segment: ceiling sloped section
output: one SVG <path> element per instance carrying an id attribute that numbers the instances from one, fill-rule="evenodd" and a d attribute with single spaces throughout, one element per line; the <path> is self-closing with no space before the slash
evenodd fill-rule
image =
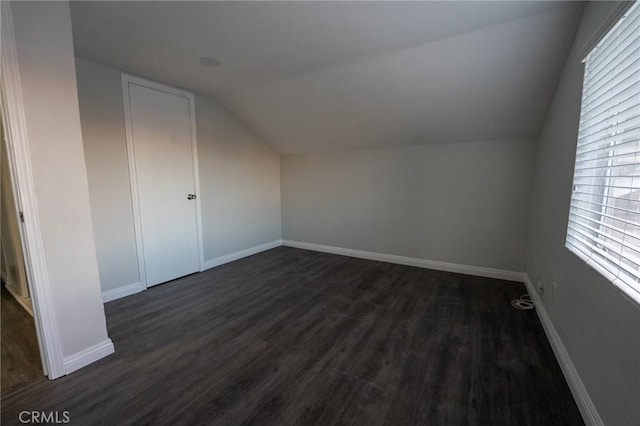
<path id="1" fill-rule="evenodd" d="M 107 65 L 213 96 L 280 154 L 289 154 L 358 148 L 532 137 L 538 136 L 574 34 L 583 3 L 523 2 L 327 3 L 152 3 L 82 2 L 71 6 L 76 55 Z M 212 55 L 223 61 L 219 68 L 206 68 L 197 63 L 199 57 Z"/>

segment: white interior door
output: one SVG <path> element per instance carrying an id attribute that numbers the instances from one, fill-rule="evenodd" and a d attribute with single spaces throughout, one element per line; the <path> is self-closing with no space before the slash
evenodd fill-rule
<path id="1" fill-rule="evenodd" d="M 195 141 L 193 122 L 193 96 L 186 94 L 169 92 L 155 86 L 154 82 L 147 85 L 141 81 L 125 81 L 125 98 L 128 94 L 128 134 L 129 154 L 134 163 L 132 188 L 135 193 L 133 198 L 138 210 L 137 234 L 141 273 L 141 280 L 150 286 L 165 282 L 198 271 L 200 266 L 199 219 L 199 205 L 197 201 L 197 179 Z"/>

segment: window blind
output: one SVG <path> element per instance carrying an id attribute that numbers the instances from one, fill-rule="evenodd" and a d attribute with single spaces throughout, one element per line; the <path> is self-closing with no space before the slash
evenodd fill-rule
<path id="1" fill-rule="evenodd" d="M 567 247 L 600 272 L 634 299 L 640 302 L 640 8 L 636 2 L 585 58 L 585 69 L 572 193 L 566 242 Z"/>

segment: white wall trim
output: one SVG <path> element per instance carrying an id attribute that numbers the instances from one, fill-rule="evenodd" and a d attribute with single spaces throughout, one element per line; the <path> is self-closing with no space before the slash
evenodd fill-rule
<path id="1" fill-rule="evenodd" d="M 111 339 L 107 339 L 102 342 L 78 352 L 70 356 L 64 358 L 64 368 L 65 374 L 69 374 L 102 358 L 114 353 L 114 346 Z"/>
<path id="2" fill-rule="evenodd" d="M 146 270 L 144 262 L 144 251 L 142 239 L 141 220 L 140 216 L 137 176 L 135 164 L 135 152 L 132 140 L 132 130 L 129 91 L 129 83 L 124 74 L 121 77 L 123 92 L 123 105 L 125 125 L 125 136 L 127 151 L 129 174 L 129 179 L 132 202 L 135 240 L 140 283 L 146 288 L 147 279 L 146 278 Z"/>
<path id="3" fill-rule="evenodd" d="M 191 142 L 194 179 L 194 188 L 196 195 L 196 221 L 199 256 L 199 271 L 205 270 L 203 229 L 201 207 L 201 198 L 199 176 L 197 141 L 195 115 L 195 98 L 193 94 L 164 84 L 128 74 L 122 72 L 121 76 L 123 95 L 123 103 L 125 127 L 125 135 L 127 150 L 130 184 L 134 222 L 134 230 L 137 250 L 140 284 L 146 288 L 148 287 L 144 257 L 141 217 L 139 199 L 133 135 L 133 124 L 131 114 L 129 85 L 133 84 L 180 96 L 187 98 L 190 113 Z"/>
<path id="4" fill-rule="evenodd" d="M 537 293 L 529 277 L 525 273 L 525 286 L 535 305 L 536 311 L 562 371 L 584 420 L 587 425 L 599 426 L 603 426 L 604 424 L 579 375 L 555 327 Z"/>
<path id="5" fill-rule="evenodd" d="M 15 42 L 10 2 L 1 2 L 2 33 L 0 38 L 2 46 L 1 50 L 2 118 L 6 132 L 8 158 L 17 209 L 24 212 L 24 222 L 21 227 L 22 246 L 29 289 L 33 305 L 35 325 L 44 372 L 51 380 L 63 376 L 65 372 L 61 344 L 57 327 L 57 323 L 42 236 L 31 160 L 23 101 L 19 66 Z"/>
<path id="6" fill-rule="evenodd" d="M 32 317 L 34 316 L 32 306 L 31 297 L 25 297 L 27 298 L 21 296 L 18 289 L 13 282 L 7 282 L 5 287 L 8 291 L 13 297 Z"/>
<path id="7" fill-rule="evenodd" d="M 331 246 L 288 240 L 282 240 L 282 245 L 286 246 L 340 255 L 385 262 L 430 269 L 464 274 L 498 279 L 519 282 L 524 282 L 525 273 L 489 268 L 458 264 L 417 258 L 393 255 Z"/>
<path id="8" fill-rule="evenodd" d="M 204 262 L 204 267 L 203 271 L 227 263 L 249 256 L 277 247 L 282 246 L 282 240 L 275 240 L 270 242 L 255 246 L 222 256 Z M 103 292 L 102 295 L 104 303 L 138 293 L 147 289 L 148 288 L 139 282 L 137 282 L 125 286 Z"/>
<path id="9" fill-rule="evenodd" d="M 240 259 L 246 257 L 271 249 L 282 245 L 282 240 L 275 240 L 270 242 L 262 244 L 245 249 L 226 255 L 211 259 L 205 262 L 205 270 Z"/>
<path id="10" fill-rule="evenodd" d="M 110 290 L 102 292 L 103 303 L 105 303 L 118 299 L 131 295 L 138 293 L 146 289 L 140 282 L 130 284 Z"/>

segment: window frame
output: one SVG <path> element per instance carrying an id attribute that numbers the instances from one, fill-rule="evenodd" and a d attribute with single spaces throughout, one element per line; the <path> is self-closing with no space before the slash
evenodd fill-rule
<path id="1" fill-rule="evenodd" d="M 635 260 L 627 259 L 630 255 L 624 255 L 625 249 L 637 252 L 640 259 L 640 250 L 636 250 L 632 244 L 625 245 L 626 236 L 630 235 L 635 240 L 640 240 L 640 236 L 635 235 L 631 232 L 627 232 L 626 223 L 621 237 L 610 238 L 612 232 L 605 223 L 610 215 L 612 220 L 625 221 L 621 218 L 617 220 L 614 215 L 607 214 L 609 209 L 620 209 L 612 204 L 610 200 L 625 199 L 612 195 L 612 191 L 616 185 L 611 184 L 612 180 L 621 176 L 613 176 L 613 169 L 621 166 L 616 163 L 614 152 L 615 141 L 608 142 L 603 138 L 603 147 L 593 150 L 598 151 L 602 150 L 611 158 L 606 158 L 606 165 L 597 167 L 593 170 L 605 170 L 603 190 L 601 196 L 588 192 L 589 200 L 580 200 L 577 195 L 577 187 L 585 184 L 576 182 L 581 178 L 579 166 L 579 157 L 584 128 L 590 126 L 583 122 L 582 116 L 585 106 L 589 105 L 590 100 L 585 99 L 585 92 L 591 82 L 587 78 L 587 65 L 591 56 L 623 22 L 627 18 L 633 14 L 640 14 L 640 2 L 630 2 L 613 10 L 606 23 L 597 33 L 598 37 L 590 39 L 589 49 L 582 62 L 585 68 L 583 75 L 578 132 L 569 207 L 568 221 L 565 238 L 565 247 L 611 282 L 619 291 L 640 305 L 640 264 L 636 264 Z M 583 208 L 578 205 L 583 202 L 591 208 L 596 204 L 600 204 L 598 216 L 579 219 L 574 210 Z M 636 141 L 635 150 L 631 153 L 636 156 L 632 166 L 640 165 L 640 127 L 637 136 L 632 136 L 631 144 Z M 579 231 L 574 226 L 579 226 L 585 229 L 593 228 L 593 238 L 586 236 L 592 242 L 576 240 Z M 635 187 L 635 173 L 632 173 L 628 196 L 629 202 L 635 201 L 632 197 L 634 192 L 640 191 L 640 179 Z M 616 239 L 622 240 L 619 253 L 614 252 L 605 244 L 612 241 L 619 244 Z M 597 252 L 594 248 L 600 250 L 604 253 L 615 253 L 617 257 L 616 261 L 609 259 L 601 253 Z M 637 272 L 636 276 L 625 270 L 631 268 L 637 266 Z M 613 273 L 606 267 L 616 266 L 617 261 L 617 273 Z M 596 225 L 587 226 L 579 221 L 583 219 Z M 640 221 L 636 218 L 632 223 L 640 228 Z M 606 120 L 610 120 L 616 114 L 608 114 Z M 580 161 L 597 161 L 598 157 Z M 633 94 L 635 81 L 630 86 Z M 588 143 L 599 143 L 600 139 Z M 594 196 L 598 197 L 597 201 L 592 200 Z M 629 209 L 630 213 L 640 214 Z M 620 75 L 618 70 L 614 76 Z M 585 253 L 582 249 L 586 249 L 589 253 Z M 594 174 L 593 178 L 601 177 Z M 634 280 L 628 278 L 633 276 Z M 625 264 L 624 260 L 630 263 Z"/>

